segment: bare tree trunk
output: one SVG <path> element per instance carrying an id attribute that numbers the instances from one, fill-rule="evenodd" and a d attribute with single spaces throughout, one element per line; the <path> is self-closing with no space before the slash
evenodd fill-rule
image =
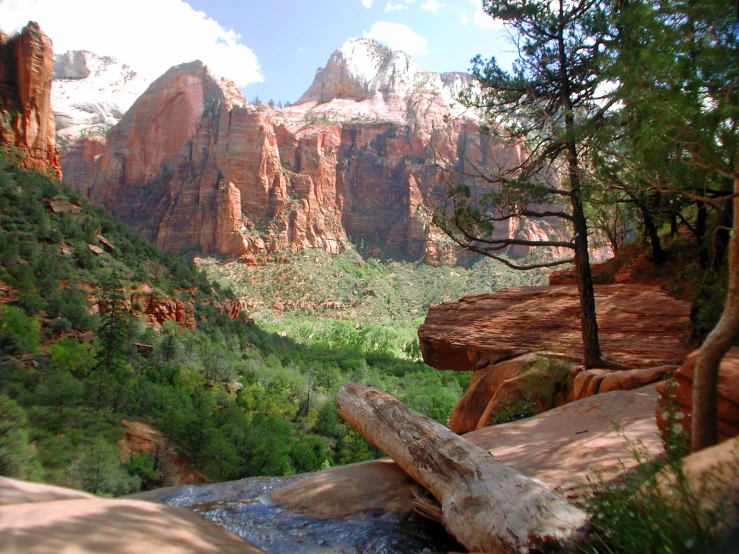
<path id="1" fill-rule="evenodd" d="M 718 379 L 720 362 L 739 336 L 739 196 L 733 199 L 733 222 L 731 239 L 729 247 L 728 290 L 722 315 L 719 321 L 704 342 L 695 364 L 692 397 L 692 450 L 697 451 L 718 442 Z M 739 195 L 739 177 L 735 177 L 734 194 Z"/>
<path id="2" fill-rule="evenodd" d="M 407 474 L 431 492 L 441 505 L 443 526 L 471 552 L 527 552 L 542 545 L 556 549 L 579 543 L 584 538 L 583 529 L 587 522 L 586 514 L 538 483 L 500 462 L 484 450 L 458 436 L 442 425 L 406 407 L 391 396 L 357 383 L 352 383 L 340 388 L 336 398 L 339 414 L 361 435 L 392 458 Z"/>
<path id="3" fill-rule="evenodd" d="M 572 174 L 570 179 L 578 179 L 577 187 L 572 193 L 572 200 L 575 235 L 575 265 L 578 278 L 578 288 L 580 304 L 581 330 L 584 350 L 584 368 L 589 369 L 602 365 L 602 354 L 600 349 L 594 290 L 589 258 L 587 238 L 587 224 L 580 194 L 579 178 Z"/>

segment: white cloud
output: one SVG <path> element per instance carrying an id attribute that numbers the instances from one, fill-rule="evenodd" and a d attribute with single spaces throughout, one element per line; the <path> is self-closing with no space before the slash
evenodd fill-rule
<path id="1" fill-rule="evenodd" d="M 409 9 L 408 8 L 409 5 L 415 2 L 415 0 L 402 0 L 395 4 L 388 0 L 385 10 L 387 12 L 397 10 Z"/>
<path id="2" fill-rule="evenodd" d="M 464 13 L 462 13 L 460 17 L 460 23 L 464 26 L 466 26 L 468 24 L 469 20 L 468 16 Z"/>
<path id="3" fill-rule="evenodd" d="M 377 21 L 372 26 L 369 32 L 364 31 L 364 37 L 373 39 L 386 44 L 393 50 L 400 50 L 412 56 L 419 56 L 429 54 L 428 45 L 428 40 L 424 37 L 420 36 L 407 26 L 402 24 L 384 21 Z"/>
<path id="4" fill-rule="evenodd" d="M 472 19 L 474 25 L 482 29 L 490 29 L 494 30 L 498 29 L 502 29 L 504 25 L 502 20 L 494 19 L 483 10 L 481 0 L 470 0 L 470 4 L 476 8 L 476 10 L 473 14 Z"/>
<path id="5" fill-rule="evenodd" d="M 30 20 L 38 22 L 41 28 L 53 41 L 55 52 L 60 53 L 68 50 L 85 49 L 100 55 L 111 55 L 128 64 L 148 78 L 158 77 L 173 65 L 200 59 L 215 73 L 233 80 L 241 87 L 263 80 L 258 60 L 252 50 L 241 42 L 241 36 L 231 29 L 226 29 L 202 12 L 197 12 L 182 0 L 106 0 L 102 10 L 100 0 L 1 0 L 0 4 L 0 17 L 5 31 L 11 34 L 18 31 Z"/>
<path id="6" fill-rule="evenodd" d="M 366 8 L 368 9 L 371 8 L 372 4 L 373 4 L 373 0 L 361 0 L 362 5 Z"/>
<path id="7" fill-rule="evenodd" d="M 473 21 L 474 25 L 482 29 L 502 29 L 504 25 L 502 20 L 496 19 L 493 18 L 483 11 L 479 10 L 474 12 L 473 17 Z"/>
<path id="8" fill-rule="evenodd" d="M 428 11 L 434 14 L 438 14 L 439 9 L 445 6 L 445 4 L 441 4 L 436 0 L 427 0 L 420 6 L 421 10 Z"/>

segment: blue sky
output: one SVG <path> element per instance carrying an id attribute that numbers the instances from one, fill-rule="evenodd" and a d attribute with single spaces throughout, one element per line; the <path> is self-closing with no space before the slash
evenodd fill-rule
<path id="1" fill-rule="evenodd" d="M 507 66 L 512 58 L 512 47 L 501 24 L 482 13 L 479 0 L 273 0 L 261 1 L 203 0 L 81 0 L 0 0 L 0 20 L 6 32 L 16 31 L 29 20 L 37 21 L 54 42 L 56 51 L 87 49 L 99 54 L 115 56 L 154 78 L 172 65 L 200 58 L 217 72 L 235 80 L 249 101 L 257 96 L 265 102 L 269 99 L 294 102 L 311 83 L 317 68 L 324 65 L 332 52 L 348 39 L 369 36 L 412 55 L 423 69 L 434 71 L 468 71 L 471 57 L 479 53 L 486 57 L 495 55 Z"/>

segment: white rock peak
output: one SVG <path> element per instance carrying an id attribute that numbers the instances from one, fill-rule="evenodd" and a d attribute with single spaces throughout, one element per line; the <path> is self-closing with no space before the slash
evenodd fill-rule
<path id="1" fill-rule="evenodd" d="M 134 102 L 146 89 L 150 82 L 126 64 L 112 57 L 100 56 L 88 51 L 72 51 L 54 56 L 54 80 L 52 84 L 51 100 L 54 111 L 58 143 L 62 145 L 86 134 L 103 134 L 109 128 L 117 123 Z"/>
<path id="2" fill-rule="evenodd" d="M 408 55 L 401 51 L 395 51 L 371 39 L 361 38 L 348 40 L 331 55 L 325 67 L 318 69 L 312 84 L 295 104 L 301 104 L 309 102 L 325 103 L 335 99 L 350 99 L 362 101 L 380 97 L 386 101 L 405 99 L 420 87 L 424 87 L 443 96 L 451 102 L 456 98 L 457 92 L 454 79 L 444 78 L 439 74 L 426 72 Z M 460 73 L 459 80 L 464 80 L 465 76 Z"/>

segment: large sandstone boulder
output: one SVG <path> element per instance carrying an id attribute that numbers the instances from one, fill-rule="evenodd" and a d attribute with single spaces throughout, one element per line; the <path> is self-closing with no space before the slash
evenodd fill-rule
<path id="1" fill-rule="evenodd" d="M 2 538 L 0 549 L 3 553 L 14 554 L 64 552 L 125 554 L 174 553 L 193 552 L 219 554 L 257 554 L 263 551 L 224 529 L 187 510 L 167 505 L 134 500 L 113 500 L 100 498 L 84 493 L 45 485 L 33 484 L 0 477 L 0 534 Z"/>
<path id="2" fill-rule="evenodd" d="M 692 387 L 695 362 L 699 349 L 689 355 L 682 366 L 675 372 L 671 381 L 660 383 L 657 389 L 661 397 L 657 413 L 657 421 L 660 429 L 665 430 L 668 425 L 666 409 L 674 410 L 683 416 L 678 422 L 686 431 L 690 430 L 690 417 L 692 410 Z M 731 348 L 722 361 L 719 368 L 718 393 L 719 433 L 720 441 L 739 435 L 739 346 Z"/>
<path id="3" fill-rule="evenodd" d="M 50 99 L 53 70 L 53 56 L 52 41 L 40 29 L 37 23 L 30 22 L 19 34 L 11 38 L 0 31 L 0 116 L 4 122 L 0 126 L 0 146 L 11 151 L 11 155 L 21 167 L 49 173 L 59 179 L 61 175 L 55 138 L 55 123 Z"/>
<path id="4" fill-rule="evenodd" d="M 582 341 L 579 320 L 579 302 L 577 288 L 571 285 L 525 287 L 501 290 L 491 294 L 464 297 L 455 302 L 447 302 L 431 307 L 424 323 L 417 331 L 424 361 L 435 368 L 463 371 L 474 371 L 529 352 L 545 351 L 571 357 L 575 362 L 582 362 Z M 601 348 L 605 356 L 629 368 L 643 368 L 681 364 L 688 352 L 683 343 L 688 338 L 689 303 L 674 298 L 655 287 L 635 285 L 599 285 L 595 289 Z"/>
<path id="5" fill-rule="evenodd" d="M 573 378 L 580 368 L 573 364 L 553 358 L 532 353 L 528 353 L 510 360 L 486 367 L 475 372 L 468 390 L 455 406 L 450 416 L 449 429 L 457 433 L 461 434 L 488 426 L 496 414 L 502 411 L 519 410 L 524 409 L 530 416 L 564 404 L 573 399 L 572 390 Z"/>
<path id="6" fill-rule="evenodd" d="M 658 437 L 654 412 L 658 396 L 653 385 L 641 389 L 603 394 L 565 405 L 528 419 L 478 430 L 465 434 L 464 438 L 488 451 L 502 462 L 530 477 L 537 479 L 550 489 L 577 503 L 583 502 L 589 491 L 589 478 L 599 471 L 607 482 L 637 464 L 624 437 L 633 442 L 642 441 L 650 457 L 662 453 L 662 446 Z M 378 508 L 400 512 L 412 511 L 412 498 L 418 486 L 390 461 L 374 461 L 329 469 L 271 493 L 272 497 L 281 507 L 321 518 L 342 517 Z M 622 428 L 623 434 L 614 429 L 614 423 Z"/>

